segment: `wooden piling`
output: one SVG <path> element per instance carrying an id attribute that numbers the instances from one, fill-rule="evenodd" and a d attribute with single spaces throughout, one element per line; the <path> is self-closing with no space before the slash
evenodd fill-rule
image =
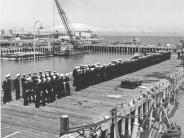
<path id="1" fill-rule="evenodd" d="M 67 115 L 61 115 L 60 118 L 60 136 L 61 136 L 66 133 L 69 129 L 69 116 Z"/>
<path id="2" fill-rule="evenodd" d="M 136 101 L 134 105 L 135 105 L 135 115 L 134 113 L 135 116 L 133 125 L 132 136 L 130 137 L 135 138 L 139 137 L 137 135 L 139 130 L 138 129 L 139 127 L 138 118 L 137 114 L 138 116 L 138 108 L 137 104 L 138 106 L 138 101 Z"/>
<path id="3" fill-rule="evenodd" d="M 113 130 L 114 132 L 114 138 L 120 138 L 119 134 L 118 125 L 117 118 L 115 118 L 117 117 L 113 118 L 113 122 L 114 126 Z M 117 108 L 115 108 L 111 110 L 112 117 L 113 116 L 117 116 Z"/>
<path id="4" fill-rule="evenodd" d="M 125 124 L 125 118 L 123 118 L 121 122 L 121 135 L 124 136 L 125 136 L 125 127 L 126 129 Z"/>
<path id="5" fill-rule="evenodd" d="M 128 121 L 128 136 L 131 136 L 131 108 L 130 106 L 130 111 Z"/>

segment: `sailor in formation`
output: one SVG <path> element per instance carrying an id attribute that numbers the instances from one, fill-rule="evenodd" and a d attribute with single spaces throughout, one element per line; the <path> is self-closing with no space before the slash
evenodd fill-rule
<path id="1" fill-rule="evenodd" d="M 45 103 L 51 103 L 55 101 L 57 99 L 59 99 L 65 96 L 69 96 L 70 94 L 70 85 L 69 83 L 70 79 L 68 74 L 64 75 L 65 74 L 61 74 L 54 72 L 55 73 L 51 73 L 51 71 L 46 71 L 45 73 L 39 72 L 39 76 L 38 74 L 37 76 L 35 72 L 31 78 L 31 74 L 28 74 L 28 77 L 27 77 L 25 82 L 22 84 L 24 93 L 24 104 L 25 106 L 32 102 L 35 103 L 35 107 L 44 106 L 47 104 Z"/>
<path id="2" fill-rule="evenodd" d="M 21 95 L 24 100 L 23 101 L 23 105 L 26 106 L 30 104 L 28 103 L 35 103 L 35 107 L 45 106 L 47 103 L 51 103 L 55 101 L 57 99 L 61 99 L 62 97 L 69 96 L 70 94 L 70 78 L 69 74 L 65 74 L 67 75 L 57 73 L 56 70 L 53 74 L 51 71 L 45 71 L 45 73 L 39 72 L 39 76 L 34 72 L 33 74 L 29 73 L 27 75 L 23 73 L 21 78 L 21 74 L 17 74 L 16 78 L 14 79 L 15 97 L 16 101 L 17 100 L 21 98 Z M 11 91 L 11 87 L 10 74 L 9 74 L 5 76 L 5 80 L 3 82 L 2 87 L 4 92 L 3 101 L 4 103 L 8 102 L 12 100 Z M 21 86 L 22 87 L 22 96 L 21 94 Z"/>
<path id="3" fill-rule="evenodd" d="M 134 55 L 131 59 L 119 59 L 112 61 L 108 64 L 101 65 L 100 63 L 84 65 L 79 66 L 74 68 L 73 73 L 73 86 L 76 87 L 76 91 L 98 83 L 109 80 L 122 75 L 133 72 L 142 68 L 150 66 L 163 61 L 169 59 L 171 52 L 167 52 L 160 51 L 160 52 L 148 54 L 143 55 L 141 54 Z M 21 97 L 20 94 L 20 87 L 22 87 L 22 97 L 24 100 L 24 105 L 26 106 L 30 103 L 35 103 L 35 107 L 44 106 L 48 103 L 51 103 L 60 98 L 71 95 L 70 88 L 70 82 L 69 84 L 70 79 L 69 74 L 60 74 L 55 71 L 54 72 L 48 71 L 43 72 L 39 72 L 39 74 L 33 73 L 34 74 L 29 73 L 28 75 L 22 74 L 22 78 L 19 73 L 14 81 L 15 91 L 15 96 L 17 100 Z M 12 100 L 11 91 L 11 87 L 10 76 L 9 74 L 4 77 L 6 78 L 3 82 L 2 87 L 4 91 L 3 101 L 4 103 L 8 102 Z"/>
<path id="4" fill-rule="evenodd" d="M 5 104 L 10 101 L 12 101 L 11 88 L 10 75 L 11 74 L 7 74 L 5 77 L 5 79 L 2 84 L 2 87 L 4 92 L 3 99 L 3 103 Z"/>
<path id="5" fill-rule="evenodd" d="M 112 61 L 109 64 L 105 64 L 101 65 L 100 63 L 84 65 L 78 66 L 80 67 L 75 67 L 73 71 L 73 76 L 74 80 L 73 82 L 73 86 L 76 87 L 76 90 L 80 90 L 87 87 L 88 86 L 92 85 L 105 81 L 109 80 L 122 75 L 136 71 L 142 68 L 150 66 L 157 63 L 161 62 L 170 58 L 170 56 L 171 52 L 167 52 L 161 51 L 160 52 L 147 54 L 140 54 L 134 55 L 131 59 L 127 60 L 126 58 L 122 59 L 119 59 Z"/>
<path id="6" fill-rule="evenodd" d="M 16 76 L 16 79 L 14 81 L 15 92 L 15 96 L 16 100 L 20 99 L 21 98 L 20 93 L 20 86 L 21 80 L 19 72 Z"/>

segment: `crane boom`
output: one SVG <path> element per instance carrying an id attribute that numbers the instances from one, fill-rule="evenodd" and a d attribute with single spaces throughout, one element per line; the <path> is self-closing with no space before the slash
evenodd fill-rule
<path id="1" fill-rule="evenodd" d="M 74 34 L 72 30 L 72 27 L 71 27 L 66 15 L 66 14 L 61 6 L 60 1 L 59 0 L 55 0 L 56 6 L 60 17 L 62 21 L 65 28 L 66 32 L 69 36 L 72 43 L 74 46 L 75 41 L 74 38 Z"/>

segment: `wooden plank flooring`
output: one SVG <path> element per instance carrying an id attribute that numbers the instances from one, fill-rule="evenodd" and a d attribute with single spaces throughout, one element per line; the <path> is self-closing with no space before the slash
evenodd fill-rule
<path id="1" fill-rule="evenodd" d="M 123 78 L 136 78 L 144 80 L 143 86 L 150 87 L 161 79 L 165 77 L 168 73 L 173 72 L 177 70 L 177 66 L 181 61 L 176 60 L 176 56 L 173 56 L 172 59 L 156 65 L 140 70 L 136 72 L 119 77 L 112 80 L 95 85 L 87 88 L 80 91 L 74 91 L 74 88 L 72 86 L 72 95 L 61 99 L 54 102 L 38 109 L 34 107 L 34 104 L 30 104 L 29 106 L 25 107 L 23 105 L 23 100 L 15 101 L 5 104 L 1 104 L 1 125 L 2 137 L 4 137 L 18 131 L 19 132 L 12 136 L 16 138 L 36 138 L 41 137 L 48 138 L 52 137 L 53 138 L 59 136 L 60 120 L 60 115 L 65 114 L 69 115 L 70 119 L 70 127 L 89 123 L 93 119 L 102 114 L 108 113 L 113 108 L 129 101 L 130 99 L 135 98 L 140 95 L 140 88 L 132 89 L 126 89 L 120 88 L 120 83 Z M 114 95 L 114 94 L 122 96 L 118 99 L 106 97 L 109 95 Z"/>

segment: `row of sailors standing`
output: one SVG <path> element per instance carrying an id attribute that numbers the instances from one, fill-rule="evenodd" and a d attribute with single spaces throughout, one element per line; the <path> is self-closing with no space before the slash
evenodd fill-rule
<path id="1" fill-rule="evenodd" d="M 20 94 L 20 90 L 22 86 L 22 97 L 24 100 L 24 106 L 26 106 L 30 103 L 33 102 L 35 103 L 35 107 L 44 106 L 45 106 L 46 103 L 51 103 L 55 101 L 57 97 L 59 99 L 66 96 L 70 95 L 70 87 L 69 80 L 70 82 L 69 74 L 63 75 L 65 74 L 61 74 L 54 72 L 55 73 L 51 73 L 51 71 L 46 71 L 44 75 L 41 71 L 38 76 L 35 72 L 32 77 L 30 72 L 27 76 L 24 74 L 23 73 L 22 78 L 20 74 L 19 73 L 14 81 L 15 92 L 15 96 L 16 100 L 20 99 L 21 98 Z M 4 91 L 4 95 L 5 97 L 6 93 L 10 93 L 11 95 L 11 89 L 7 91 Z M 4 87 L 8 87 L 8 85 L 10 86 L 10 84 L 9 84 L 3 86 Z M 8 97 L 7 95 L 5 99 L 9 99 L 9 95 Z M 5 103 L 9 101 L 10 100 L 5 100 L 4 104 Z"/>
<path id="2" fill-rule="evenodd" d="M 170 52 L 159 52 L 161 53 L 157 53 L 146 55 L 139 54 L 135 56 L 130 59 L 125 59 L 127 58 L 115 60 L 108 64 L 104 64 L 102 65 L 99 63 L 94 64 L 82 65 L 78 67 L 75 67 L 73 71 L 73 76 L 74 80 L 73 82 L 73 86 L 76 87 L 76 90 L 80 90 L 92 85 L 105 81 L 107 81 L 116 77 L 124 75 L 138 70 L 145 67 L 155 64 L 168 59 L 170 58 Z"/>

